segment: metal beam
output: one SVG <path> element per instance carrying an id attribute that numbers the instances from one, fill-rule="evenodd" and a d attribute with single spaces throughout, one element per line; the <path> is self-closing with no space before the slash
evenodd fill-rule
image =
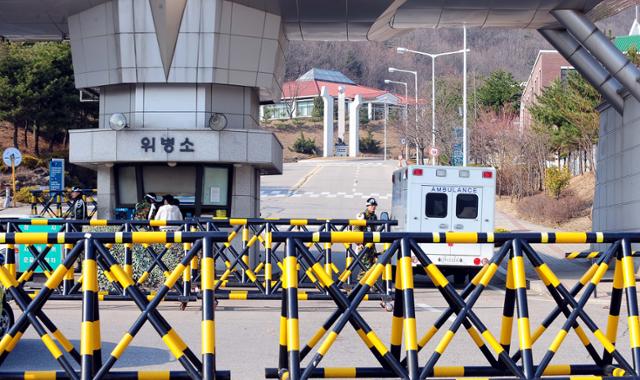
<path id="1" fill-rule="evenodd" d="M 620 94 L 624 89 L 622 85 L 614 78 L 609 73 L 598 61 L 565 30 L 549 29 L 542 29 L 538 32 L 571 64 L 593 87 L 597 89 L 607 102 L 621 114 L 623 113 L 624 100 Z"/>
<path id="2" fill-rule="evenodd" d="M 640 101 L 640 85 L 638 81 L 640 78 L 640 70 L 624 56 L 602 32 L 582 13 L 572 10 L 553 10 L 552 14 L 584 48 L 586 48 L 607 70 L 633 96 Z"/>

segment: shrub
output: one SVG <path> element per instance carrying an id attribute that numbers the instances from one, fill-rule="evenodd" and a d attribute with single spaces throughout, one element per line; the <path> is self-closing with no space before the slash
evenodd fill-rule
<path id="1" fill-rule="evenodd" d="M 527 219 L 537 222 L 557 225 L 568 221 L 571 219 L 590 215 L 591 202 L 583 200 L 576 196 L 572 195 L 566 195 L 560 198 L 556 198 L 550 197 L 543 193 L 522 199 L 517 205 L 518 213 Z"/>
<path id="2" fill-rule="evenodd" d="M 569 185 L 571 178 L 571 174 L 568 169 L 556 168 L 557 167 L 546 168 L 545 175 L 545 187 L 549 194 L 558 199 L 563 190 Z"/>
<path id="3" fill-rule="evenodd" d="M 324 103 L 322 97 L 318 96 L 314 98 L 313 103 L 312 113 L 312 117 L 317 118 L 322 118 L 324 114 Z"/>
<path id="4" fill-rule="evenodd" d="M 23 166 L 27 168 L 32 170 L 37 168 L 40 167 L 44 167 L 46 166 L 46 162 L 44 160 L 29 154 L 25 154 L 24 156 L 23 154 L 21 166 Z"/>
<path id="5" fill-rule="evenodd" d="M 34 190 L 39 188 L 37 187 L 30 187 L 26 186 L 28 187 L 23 187 L 16 191 L 15 198 L 16 202 L 25 203 L 31 203 L 32 198 L 31 197 L 31 190 Z"/>
<path id="6" fill-rule="evenodd" d="M 304 136 L 303 132 L 300 132 L 300 136 L 295 141 L 292 148 L 288 148 L 293 152 L 305 154 L 316 154 L 317 149 L 315 143 L 315 139 L 308 138 L 308 139 Z"/>
<path id="7" fill-rule="evenodd" d="M 364 153 L 378 153 L 380 150 L 380 143 L 378 140 L 374 139 L 371 131 L 368 131 L 367 135 L 365 137 L 361 137 L 360 140 L 360 151 Z"/>

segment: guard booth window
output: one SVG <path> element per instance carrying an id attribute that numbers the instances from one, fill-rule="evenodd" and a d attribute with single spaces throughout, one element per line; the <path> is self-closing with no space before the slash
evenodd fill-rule
<path id="1" fill-rule="evenodd" d="M 425 206 L 425 213 L 426 217 L 433 218 L 445 218 L 448 213 L 448 197 L 446 193 L 429 193 L 426 195 Z"/>
<path id="2" fill-rule="evenodd" d="M 114 170 L 116 189 L 116 203 L 118 208 L 133 208 L 138 201 L 142 199 L 145 193 L 154 192 L 159 196 L 170 194 L 176 197 L 180 202 L 180 209 L 185 217 L 208 215 L 224 217 L 230 215 L 231 205 L 231 192 L 232 174 L 231 165 L 181 164 L 172 167 L 165 164 L 132 164 L 115 165 Z"/>
<path id="3" fill-rule="evenodd" d="M 478 215 L 478 196 L 474 194 L 458 194 L 456 198 L 456 217 L 460 219 L 476 219 Z"/>

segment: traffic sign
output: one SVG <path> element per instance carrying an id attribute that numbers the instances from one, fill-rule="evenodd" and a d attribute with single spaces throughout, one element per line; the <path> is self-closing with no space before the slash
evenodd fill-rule
<path id="1" fill-rule="evenodd" d="M 35 260 L 34 256 L 29 251 L 29 245 L 20 244 L 16 245 L 18 258 L 18 272 L 25 272 Z M 53 269 L 62 263 L 62 245 L 56 244 L 51 246 L 51 248 L 44 260 L 49 263 Z M 20 230 L 23 232 L 27 232 L 54 233 L 59 232 L 59 226 L 51 225 L 20 225 Z M 46 248 L 46 244 L 32 245 L 40 252 Z M 35 270 L 36 273 L 42 273 L 43 269 L 38 266 Z"/>
<path id="2" fill-rule="evenodd" d="M 50 163 L 49 189 L 51 193 L 55 192 L 59 192 L 64 190 L 64 177 L 65 159 L 53 158 Z"/>
<path id="3" fill-rule="evenodd" d="M 3 153 L 3 160 L 4 164 L 8 167 L 12 166 L 12 164 L 16 166 L 16 167 L 20 165 L 22 159 L 22 155 L 20 151 L 16 148 L 15 147 L 12 147 L 5 149 Z M 12 161 L 13 158 L 13 163 Z"/>
<path id="4" fill-rule="evenodd" d="M 435 157 L 439 155 L 439 151 L 437 147 L 431 147 L 430 150 L 430 155 L 433 157 Z"/>

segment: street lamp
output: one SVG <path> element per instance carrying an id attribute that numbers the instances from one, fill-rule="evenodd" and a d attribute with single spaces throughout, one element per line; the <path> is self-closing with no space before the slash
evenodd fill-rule
<path id="1" fill-rule="evenodd" d="M 399 72 L 408 73 L 414 75 L 415 85 L 415 122 L 416 132 L 418 129 L 418 75 L 417 71 L 414 71 L 389 67 L 388 70 L 390 73 Z M 416 160 L 418 164 L 421 163 L 420 152 L 416 143 Z"/>
<path id="2" fill-rule="evenodd" d="M 396 81 L 385 79 L 384 82 L 386 84 L 396 84 L 403 85 L 405 89 L 404 114 L 405 134 L 408 130 L 408 83 L 406 82 Z M 408 159 L 408 144 L 405 140 L 405 159 Z"/>
<path id="3" fill-rule="evenodd" d="M 396 50 L 398 54 L 412 53 L 430 57 L 432 62 L 432 139 L 431 147 L 435 147 L 435 59 L 442 56 L 464 53 L 464 61 L 463 96 L 464 109 L 463 110 L 463 166 L 466 166 L 467 160 L 467 137 L 466 139 L 467 116 L 466 107 L 467 109 L 466 88 L 466 53 L 470 50 L 466 48 L 466 27 L 464 30 L 465 41 L 464 48 L 460 50 L 453 51 L 434 54 L 430 53 L 413 50 L 399 46 Z M 433 166 L 435 164 L 435 155 L 432 159 Z"/>

